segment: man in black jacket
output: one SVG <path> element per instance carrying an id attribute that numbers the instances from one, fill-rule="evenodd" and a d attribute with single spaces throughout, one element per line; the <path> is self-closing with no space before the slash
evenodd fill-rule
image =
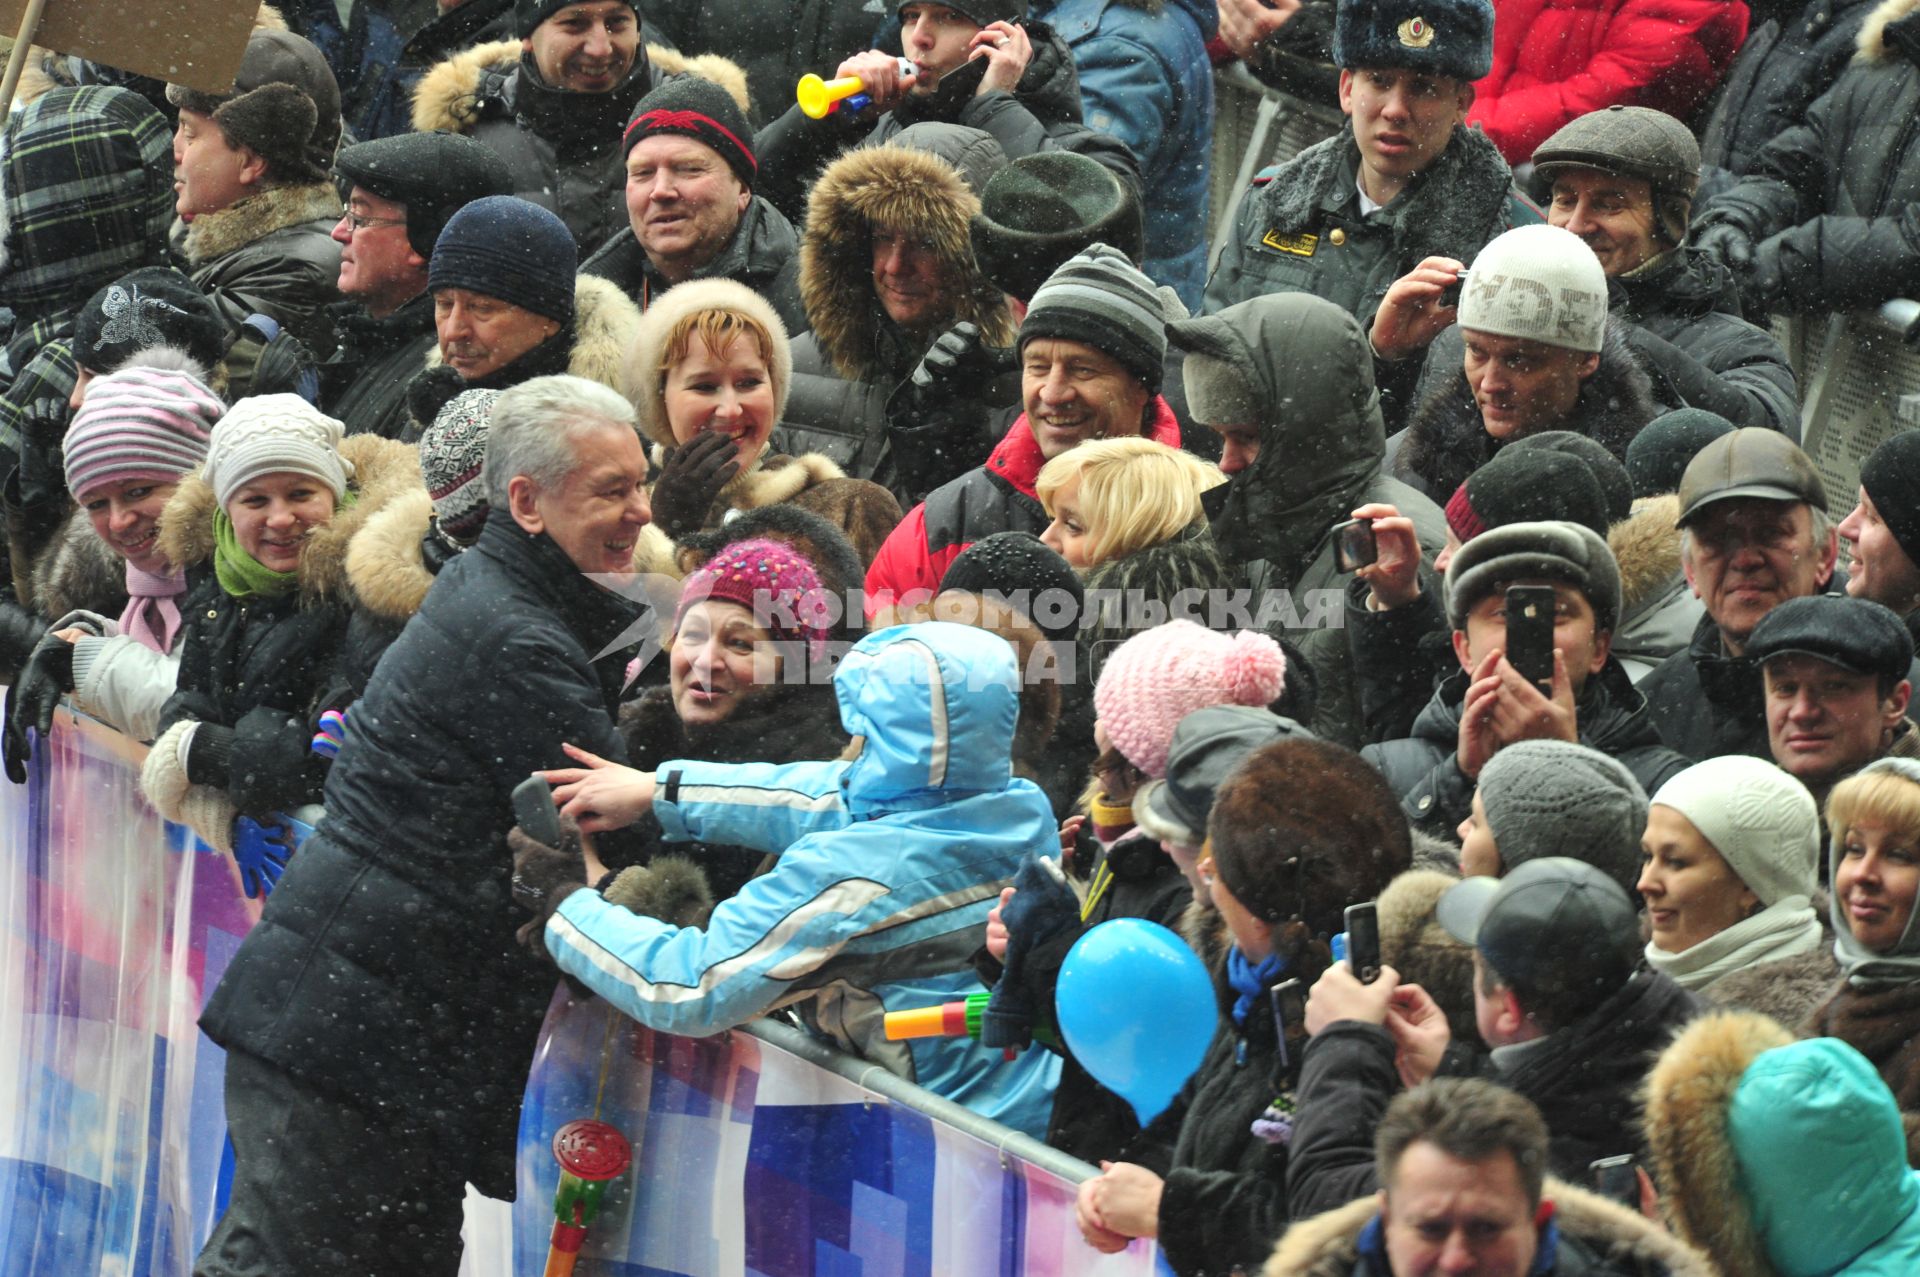
<path id="1" fill-rule="evenodd" d="M 1614 320 L 1655 378 L 1659 397 L 1668 404 L 1701 408 L 1741 423 L 1767 426 L 1798 439 L 1800 422 L 1795 378 L 1784 352 L 1770 334 L 1743 319 L 1733 277 L 1719 260 L 1687 244 L 1687 229 L 1700 169 L 1700 148 L 1687 127 L 1666 113 L 1646 107 L 1616 105 L 1578 117 L 1547 139 L 1534 153 L 1534 195 L 1546 209 L 1549 224 L 1570 230 L 1591 247 L 1607 275 Z"/>
<path id="2" fill-rule="evenodd" d="M 349 186 L 346 212 L 331 234 L 342 247 L 338 289 L 346 301 L 329 308 L 338 344 L 333 356 L 320 367 L 323 408 L 344 422 L 348 432 L 400 438 L 410 421 L 404 390 L 436 344 L 433 301 L 428 292 L 428 267 L 438 236 L 452 216 L 472 200 L 510 192 L 511 180 L 504 163 L 486 146 L 455 133 L 406 134 L 347 147 L 335 159 L 336 176 Z"/>
<path id="3" fill-rule="evenodd" d="M 1667 746 L 1694 760 L 1735 753 L 1769 757 L 1760 673 L 1744 646 L 1761 619 L 1779 602 L 1826 590 L 1837 559 L 1837 538 L 1826 512 L 1825 488 L 1809 457 L 1793 442 L 1773 430 L 1752 426 L 1722 436 L 1705 446 L 1684 471 L 1679 492 L 1683 571 L 1706 610 L 1687 649 L 1668 657 L 1640 682 L 1653 722 Z"/>
<path id="4" fill-rule="evenodd" d="M 325 788 L 326 824 L 300 851 L 212 996 L 201 1027 L 227 1050 L 227 1115 L 236 1158 L 230 1203 L 197 1263 L 200 1277 L 327 1271 L 390 1272 L 400 1255 L 414 1274 L 458 1272 L 464 1185 L 510 1200 L 521 1093 L 554 977 L 516 944 L 506 833 L 515 824 L 509 793 L 534 770 L 564 765 L 563 742 L 623 761 L 626 748 L 613 720 L 618 690 L 644 608 L 594 583 L 626 569 L 648 514 L 646 462 L 630 404 L 620 395 L 577 377 L 541 377 L 503 394 L 493 407 L 484 473 L 493 510 L 476 545 L 443 567 L 418 614 L 386 654 L 353 717 Z"/>
<path id="5" fill-rule="evenodd" d="M 1623 888 L 1598 868 L 1570 858 L 1548 857 L 1523 864 L 1504 878 L 1465 878 L 1441 896 L 1436 918 L 1453 937 L 1476 947 L 1474 999 L 1477 1026 L 1493 1052 L 1484 1065 L 1447 1052 L 1452 1039 L 1445 1014 L 1418 985 L 1401 985 L 1390 968 L 1374 984 L 1362 984 L 1342 962 L 1331 966 L 1310 991 L 1305 1024 L 1313 1036 L 1304 1053 L 1288 1167 L 1288 1212 L 1296 1219 L 1368 1194 L 1378 1187 L 1372 1156 L 1374 1131 L 1395 1091 L 1443 1072 L 1482 1071 L 1537 1104 L 1551 1131 L 1548 1171 L 1564 1179 L 1586 1183 L 1590 1161 L 1638 1149 L 1636 1094 L 1653 1057 L 1674 1030 L 1701 1013 L 1702 1003 L 1663 974 L 1638 970 L 1641 946 L 1636 909 Z"/>

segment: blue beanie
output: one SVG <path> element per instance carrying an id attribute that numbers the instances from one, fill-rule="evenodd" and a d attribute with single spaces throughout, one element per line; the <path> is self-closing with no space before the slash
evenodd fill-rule
<path id="1" fill-rule="evenodd" d="M 511 196 L 490 196 L 469 203 L 449 220 L 437 241 L 429 267 L 429 291 L 457 287 L 504 301 L 563 324 L 574 318 L 574 289 L 579 249 L 572 234 L 556 214 L 526 200 Z"/>
<path id="2" fill-rule="evenodd" d="M 1494 10 L 1491 0 L 1338 0 L 1331 60 L 1341 69 L 1402 68 L 1471 81 L 1486 76 L 1492 65 Z"/>

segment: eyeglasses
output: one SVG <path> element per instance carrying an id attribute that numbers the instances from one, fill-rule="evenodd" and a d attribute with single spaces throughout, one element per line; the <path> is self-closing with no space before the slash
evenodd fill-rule
<path id="1" fill-rule="evenodd" d="M 347 223 L 352 234 L 362 229 L 389 226 L 406 226 L 405 219 L 387 219 L 367 217 L 349 208 L 344 212 L 344 219 Z"/>

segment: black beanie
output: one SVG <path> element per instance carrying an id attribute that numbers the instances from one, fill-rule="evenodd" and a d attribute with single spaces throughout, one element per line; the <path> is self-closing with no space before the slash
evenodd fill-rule
<path id="1" fill-rule="evenodd" d="M 1714 440 L 1734 431 L 1734 424 L 1722 416 L 1697 408 L 1684 408 L 1664 414 L 1650 422 L 1634 438 L 1627 448 L 1626 465 L 1634 495 L 1640 498 L 1676 492 L 1687 466 L 1700 451 Z"/>
<path id="2" fill-rule="evenodd" d="M 163 345 L 181 348 L 210 374 L 224 362 L 227 346 L 226 326 L 215 306 L 189 277 L 169 267 L 150 267 L 131 272 L 95 293 L 76 316 L 71 351 L 79 366 L 97 374 L 112 372 L 141 350 Z"/>
<path id="3" fill-rule="evenodd" d="M 335 173 L 349 185 L 406 206 L 406 233 L 410 245 L 421 258 L 431 259 L 440 234 L 453 214 L 475 199 L 512 193 L 512 175 L 495 150 L 462 134 L 443 132 L 401 134 L 349 146 L 340 152 L 335 163 Z"/>
<path id="4" fill-rule="evenodd" d="M 983 27 L 995 21 L 1017 22 L 1026 18 L 1028 11 L 1026 0 L 955 0 L 942 6 L 962 14 Z M 898 10 L 915 0 L 890 0 L 890 8 L 897 16 Z"/>
<path id="5" fill-rule="evenodd" d="M 1022 156 L 993 176 L 981 193 L 981 211 L 971 219 L 971 241 L 980 273 L 1004 292 L 1025 301 L 1030 298 L 1057 268 L 1095 243 L 1108 243 L 1137 265 L 1144 252 L 1143 215 L 1139 201 L 1109 168 L 1077 152 L 1054 150 Z"/>
<path id="6" fill-rule="evenodd" d="M 1515 523 L 1559 519 L 1580 524 L 1604 536 L 1609 524 L 1605 498 L 1596 478 L 1580 459 L 1549 449 L 1522 450 L 1509 445 L 1471 474 L 1445 506 L 1449 526 L 1463 544 L 1485 531 Z"/>
<path id="7" fill-rule="evenodd" d="M 1907 430 L 1892 436 L 1869 454 L 1860 464 L 1860 483 L 1883 521 L 1909 559 L 1920 564 L 1920 430 Z"/>
<path id="8" fill-rule="evenodd" d="M 578 247 L 571 233 L 556 213 L 514 196 L 489 196 L 466 205 L 449 220 L 437 243 L 429 267 L 429 291 L 456 287 L 504 301 L 566 324 L 573 320 Z"/>
<path id="9" fill-rule="evenodd" d="M 1521 437 L 1507 447 L 1525 450 L 1547 450 L 1570 456 L 1583 463 L 1593 475 L 1605 500 L 1604 516 L 1609 523 L 1624 520 L 1631 515 L 1634 495 L 1630 478 L 1624 465 L 1605 446 L 1589 436 L 1566 430 L 1555 430 Z M 1597 529 L 1604 537 L 1607 527 L 1603 525 Z"/>
<path id="10" fill-rule="evenodd" d="M 516 37 L 523 40 L 531 37 L 536 28 L 562 9 L 581 2 L 581 0 L 514 0 L 513 7 L 514 24 Z M 628 0 L 629 6 L 635 8 L 636 23 L 640 20 L 638 9 Z"/>
<path id="11" fill-rule="evenodd" d="M 1060 555 L 1028 532 L 1000 532 L 972 543 L 951 563 L 939 584 L 940 591 L 955 590 L 981 595 L 1000 594 L 1011 604 L 1027 603 L 1019 609 L 1053 642 L 1070 642 L 1076 637 L 1085 594 L 1080 578 Z M 1043 606 L 1042 596 L 1057 590 L 1063 599 L 1071 601 L 1071 608 Z"/>
<path id="12" fill-rule="evenodd" d="M 687 74 L 667 79 L 639 100 L 623 134 L 623 155 L 644 137 L 660 134 L 684 136 L 703 143 L 720 155 L 745 187 L 752 190 L 757 176 L 757 160 L 751 149 L 753 133 L 743 113 L 727 91 L 714 82 Z"/>

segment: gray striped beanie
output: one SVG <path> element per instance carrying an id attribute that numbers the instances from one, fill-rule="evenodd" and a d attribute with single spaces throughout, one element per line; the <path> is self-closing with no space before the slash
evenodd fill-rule
<path id="1" fill-rule="evenodd" d="M 173 483 L 205 461 L 212 431 L 226 409 L 222 402 L 196 379 L 178 371 L 136 366 L 94 378 L 88 383 L 82 403 L 63 438 L 64 464 L 68 489 L 75 499 L 105 483 L 141 479 Z"/>
<path id="2" fill-rule="evenodd" d="M 1022 350 L 1031 339 L 1062 339 L 1084 343 L 1113 358 L 1155 394 L 1162 384 L 1166 346 L 1166 314 L 1157 287 L 1121 253 L 1106 244 L 1095 244 L 1061 265 L 1033 295 L 1018 336 Z"/>

